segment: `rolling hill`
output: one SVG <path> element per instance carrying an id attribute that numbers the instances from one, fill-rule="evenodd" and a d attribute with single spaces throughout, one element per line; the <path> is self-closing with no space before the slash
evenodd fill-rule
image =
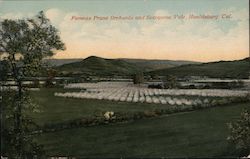
<path id="1" fill-rule="evenodd" d="M 121 59 L 106 59 L 94 56 L 91 56 L 81 61 L 67 64 L 57 67 L 58 70 L 61 71 L 72 72 L 81 74 L 105 76 L 120 75 L 129 75 L 133 74 L 138 71 L 140 71 L 140 68 L 136 67 L 135 65 L 125 61 Z"/>
<path id="2" fill-rule="evenodd" d="M 153 71 L 148 72 L 148 74 L 153 75 L 172 75 L 180 77 L 189 76 L 205 76 L 213 78 L 247 78 L 249 77 L 250 69 L 250 62 L 248 58 L 242 60 L 228 61 L 222 61 L 206 63 L 198 64 L 191 64 L 174 67 L 173 68 L 161 69 Z"/>
<path id="3" fill-rule="evenodd" d="M 82 60 L 74 61 L 55 67 L 61 72 L 73 73 L 80 74 L 90 75 L 105 76 L 111 76 L 115 75 L 122 76 L 126 76 L 131 75 L 137 72 L 143 72 L 147 75 L 156 75 L 161 76 L 172 75 L 180 77 L 191 76 L 205 76 L 213 78 L 248 78 L 250 71 L 250 63 L 248 58 L 240 60 L 230 61 L 221 61 L 215 62 L 203 63 L 188 61 L 182 61 L 160 60 L 156 60 L 134 59 L 107 59 L 95 56 L 91 56 Z"/>
<path id="4" fill-rule="evenodd" d="M 199 64 L 200 62 L 187 61 L 179 60 L 154 60 L 138 59 L 121 59 L 123 60 L 130 63 L 134 64 L 138 67 L 142 68 L 145 72 L 150 71 L 161 69 L 169 68 L 183 65 L 190 64 Z"/>
<path id="5" fill-rule="evenodd" d="M 182 61 L 160 60 L 131 59 L 107 59 L 95 56 L 91 56 L 85 59 L 45 59 L 44 61 L 50 64 L 60 72 L 68 74 L 76 74 L 104 76 L 112 76 L 116 75 L 121 76 L 128 76 L 133 74 L 137 72 L 143 72 L 147 75 L 156 75 L 160 76 L 173 75 L 178 77 L 193 76 L 205 76 L 213 78 L 248 78 L 250 75 L 250 62 L 249 57 L 241 60 L 229 61 L 221 61 L 215 62 L 203 63 L 188 61 Z M 1 67 L 2 60 L 0 61 L 0 69 Z"/>
<path id="6" fill-rule="evenodd" d="M 81 61 L 83 59 L 44 59 L 43 61 L 47 63 L 52 66 L 60 66 L 66 64 L 77 62 Z"/>
<path id="7" fill-rule="evenodd" d="M 93 56 L 92 56 L 80 61 L 72 61 L 71 63 L 67 63 L 62 65 L 58 65 L 57 70 L 72 73 L 84 74 L 91 75 L 102 75 L 106 76 L 115 75 L 131 75 L 137 72 L 146 72 L 159 69 L 179 66 L 185 64 L 196 64 L 199 62 L 183 61 L 159 60 L 155 60 L 135 59 L 107 59 L 99 57 Z M 66 61 L 59 62 L 57 60 L 56 63 L 62 63 Z M 50 61 L 54 62 L 55 64 L 55 61 Z"/>

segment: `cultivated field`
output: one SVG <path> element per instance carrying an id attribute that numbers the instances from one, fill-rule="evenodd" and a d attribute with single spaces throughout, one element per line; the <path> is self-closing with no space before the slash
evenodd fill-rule
<path id="1" fill-rule="evenodd" d="M 215 107 L 191 111 L 172 114 L 161 115 L 153 118 L 143 119 L 119 123 L 115 123 L 104 125 L 98 125 L 89 127 L 75 128 L 47 133 L 37 136 L 36 140 L 45 145 L 45 149 L 52 155 L 66 155 L 96 157 L 104 156 L 108 157 L 127 156 L 134 157 L 138 156 L 143 157 L 150 156 L 154 157 L 165 156 L 175 157 L 186 156 L 194 157 L 199 156 L 209 157 L 214 156 L 237 156 L 237 152 L 233 152 L 233 146 L 228 143 L 226 139 L 229 132 L 226 124 L 237 119 L 244 108 L 250 110 L 250 103 L 246 102 L 232 103 L 233 99 L 241 98 L 248 92 L 239 90 L 238 91 L 220 90 L 171 90 L 149 89 L 142 86 L 133 86 L 129 83 L 82 83 L 66 85 L 65 88 L 41 88 L 40 91 L 32 91 L 31 94 L 35 102 L 41 106 L 41 112 L 37 114 L 31 114 L 36 121 L 41 125 L 61 123 L 76 119 L 96 116 L 108 111 L 116 113 L 121 113 L 134 114 L 140 112 L 160 110 L 167 110 L 172 107 L 179 108 L 191 107 L 187 103 L 191 104 L 204 105 L 210 106 L 214 101 Z M 222 100 L 226 101 L 220 107 L 217 102 Z M 147 98 L 153 100 L 147 103 Z M 172 105 L 170 101 L 175 102 Z"/>
<path id="2" fill-rule="evenodd" d="M 65 130 L 59 132 L 47 133 L 37 137 L 37 140 L 44 145 L 49 154 L 54 155 L 67 155 L 95 157 L 106 156 L 106 157 L 129 156 L 135 157 L 138 156 L 142 157 L 155 156 L 171 156 L 175 157 L 186 156 L 202 156 L 206 157 L 217 156 L 233 156 L 238 155 L 233 152 L 232 145 L 228 144 L 226 137 L 229 133 L 226 124 L 237 119 L 244 108 L 250 110 L 250 103 L 244 103 L 242 104 L 230 104 L 225 107 L 218 107 L 185 113 L 169 115 L 150 119 L 144 119 L 132 122 L 97 126 L 85 128 L 80 128 Z M 91 102 L 80 99 L 69 99 L 70 103 L 56 99 L 53 102 L 62 105 L 59 111 L 58 106 L 54 105 L 43 96 L 37 97 L 41 102 L 55 108 L 46 107 L 39 119 L 44 121 L 51 122 L 60 121 L 75 118 L 86 115 L 91 112 L 89 109 L 109 110 L 120 111 L 141 111 L 144 109 L 153 109 L 149 104 L 148 106 L 134 104 L 126 105 L 119 103 L 112 105 L 113 102 L 99 102 L 95 100 Z"/>
<path id="3" fill-rule="evenodd" d="M 195 105 L 210 104 L 217 101 L 215 99 L 211 100 L 211 97 L 242 97 L 246 96 L 249 92 L 248 91 L 238 90 L 202 89 L 203 90 L 193 89 L 150 89 L 143 87 L 135 86 L 131 83 L 123 82 L 101 82 L 97 83 L 84 83 L 70 84 L 65 86 L 65 88 L 84 89 L 84 91 L 78 92 L 55 93 L 55 96 L 74 98 L 90 99 L 105 100 L 117 101 L 126 102 L 132 102 L 136 103 L 139 102 L 144 103 L 148 103 L 176 105 Z M 187 96 L 200 97 L 198 98 L 188 99 L 184 98 Z"/>

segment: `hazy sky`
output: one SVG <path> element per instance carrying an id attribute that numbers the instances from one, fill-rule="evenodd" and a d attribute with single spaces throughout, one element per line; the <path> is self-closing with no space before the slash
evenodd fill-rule
<path id="1" fill-rule="evenodd" d="M 249 55 L 249 0 L 147 0 L 75 0 L 68 1 L 64 0 L 26 1 L 15 1 L 11 0 L 7 1 L 0 0 L 0 19 L 8 18 L 13 19 L 31 17 L 43 10 L 52 23 L 59 29 L 62 39 L 65 42 L 67 49 L 56 54 L 53 58 L 84 58 L 93 55 L 108 58 L 135 58 L 158 59 L 183 60 L 206 61 L 229 60 L 245 58 Z M 147 19 L 141 20 L 86 20 L 72 20 L 72 16 L 79 17 L 108 16 L 130 16 L 134 18 L 138 16 L 146 16 L 170 17 L 173 19 L 151 20 Z M 200 16 L 218 16 L 218 19 L 189 19 L 189 15 Z M 186 19 L 175 19 L 173 15 L 184 15 Z M 228 15 L 230 18 L 223 19 L 222 14 Z"/>

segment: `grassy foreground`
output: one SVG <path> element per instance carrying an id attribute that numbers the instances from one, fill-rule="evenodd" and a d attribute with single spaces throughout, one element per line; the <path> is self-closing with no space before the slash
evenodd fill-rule
<path id="1" fill-rule="evenodd" d="M 163 109 L 168 109 L 168 105 L 156 104 L 139 103 L 117 102 L 103 100 L 83 99 L 79 99 L 59 97 L 54 96 L 54 92 L 58 92 L 71 91 L 67 89 L 65 90 L 61 88 L 52 88 L 50 89 L 41 89 L 41 91 L 35 91 L 31 92 L 32 97 L 35 103 L 40 106 L 41 113 L 32 114 L 36 122 L 41 125 L 45 123 L 56 123 L 84 117 L 93 116 L 101 112 L 111 111 L 118 112 L 126 112 L 130 113 L 137 112 L 142 112 L 146 110 Z"/>
<path id="2" fill-rule="evenodd" d="M 49 155 L 56 156 L 70 156 L 99 157 L 159 157 L 163 156 L 174 157 L 184 157 L 182 156 L 194 157 L 235 156 L 231 146 L 227 143 L 226 138 L 228 134 L 226 123 L 236 120 L 240 116 L 240 112 L 244 109 L 250 110 L 250 103 L 243 103 L 241 104 L 236 104 L 225 107 L 218 107 L 185 113 L 180 113 L 167 116 L 163 116 L 155 118 L 140 120 L 128 123 L 122 123 L 116 124 L 66 130 L 52 133 L 46 133 L 36 137 L 37 141 L 44 145 Z M 42 123 L 60 121 L 88 114 L 92 112 L 91 106 L 96 107 L 101 110 L 103 105 L 105 109 L 109 108 L 112 110 L 116 109 L 130 111 L 138 111 L 146 108 L 151 109 L 150 105 L 134 105 L 110 104 L 113 102 L 103 103 L 91 103 L 91 101 L 85 101 L 84 104 L 75 99 L 66 99 L 46 96 L 56 90 L 45 91 L 47 92 L 37 92 L 33 94 L 38 96 L 34 96 L 36 101 L 42 104 L 49 103 L 43 106 L 45 111 L 35 118 Z M 85 106 L 86 102 L 90 102 L 89 108 Z"/>

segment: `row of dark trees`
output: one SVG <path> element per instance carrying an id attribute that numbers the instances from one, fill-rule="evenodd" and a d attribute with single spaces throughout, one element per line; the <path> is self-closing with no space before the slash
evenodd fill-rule
<path id="1" fill-rule="evenodd" d="M 167 76 L 166 76 L 162 79 L 161 79 L 163 83 L 162 84 L 158 84 L 154 85 L 153 83 L 153 85 L 149 85 L 149 88 L 160 88 L 158 89 L 163 88 L 168 89 L 177 88 L 178 86 L 177 78 L 175 76 L 169 75 Z M 133 79 L 133 83 L 136 84 L 141 84 L 145 82 L 144 74 L 141 72 L 134 74 Z M 161 78 L 156 78 L 159 79 Z"/>

